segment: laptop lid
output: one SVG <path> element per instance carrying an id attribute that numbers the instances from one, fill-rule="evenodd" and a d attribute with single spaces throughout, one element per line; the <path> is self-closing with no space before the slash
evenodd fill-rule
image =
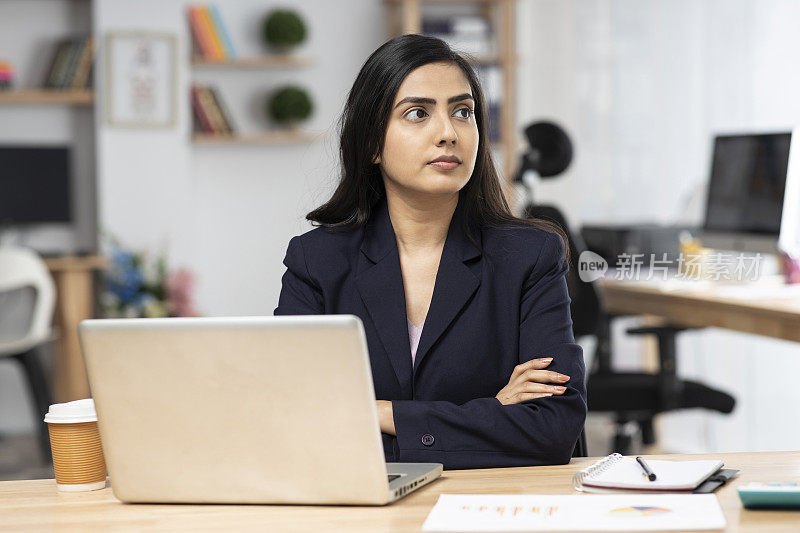
<path id="1" fill-rule="evenodd" d="M 382 504 L 390 499 L 365 335 L 361 320 L 353 315 L 82 320 L 79 334 L 99 421 L 99 427 L 112 487 L 117 498 L 130 502 L 162 502 Z"/>

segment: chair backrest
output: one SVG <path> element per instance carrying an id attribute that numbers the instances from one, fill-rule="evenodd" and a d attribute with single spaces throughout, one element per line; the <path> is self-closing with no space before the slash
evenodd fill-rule
<path id="1" fill-rule="evenodd" d="M 30 322 L 30 326 L 21 339 L 13 339 L 19 341 L 33 340 L 37 341 L 46 339 L 50 334 L 52 320 L 55 307 L 55 284 L 45 263 L 35 251 L 27 248 L 5 245 L 0 247 L 0 294 L 26 288 L 33 288 L 36 293 L 36 297 Z"/>
<path id="2" fill-rule="evenodd" d="M 539 205 L 529 204 L 525 210 L 525 217 L 530 218 L 536 218 L 548 220 L 555 223 L 564 231 L 568 238 L 570 255 L 569 270 L 566 275 L 566 279 L 571 300 L 571 312 L 573 323 L 573 332 L 576 337 L 587 335 L 596 335 L 599 322 L 603 311 L 601 305 L 598 291 L 593 282 L 585 282 L 579 278 L 578 260 L 581 253 L 587 249 L 581 235 L 571 231 L 564 216 L 559 209 L 551 205 Z"/>

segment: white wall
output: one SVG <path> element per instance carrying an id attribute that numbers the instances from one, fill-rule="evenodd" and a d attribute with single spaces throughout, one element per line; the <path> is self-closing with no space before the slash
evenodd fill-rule
<path id="1" fill-rule="evenodd" d="M 175 32 L 180 39 L 180 127 L 169 131 L 124 130 L 107 126 L 98 112 L 98 139 L 100 210 L 101 227 L 135 249 L 164 249 L 174 267 L 189 266 L 198 277 L 197 298 L 198 308 L 207 315 L 269 315 L 277 304 L 283 267 L 282 261 L 289 238 L 310 228 L 303 215 L 326 200 L 333 184 L 337 144 L 333 134 L 317 142 L 284 146 L 193 146 L 189 141 L 190 123 L 188 89 L 191 79 L 215 84 L 232 113 L 234 123 L 243 131 L 258 131 L 269 127 L 263 116 L 263 102 L 270 89 L 284 82 L 297 82 L 309 88 L 315 103 L 315 114 L 305 126 L 312 130 L 332 130 L 356 73 L 369 54 L 386 39 L 382 2 L 308 0 L 294 4 L 305 16 L 309 31 L 308 40 L 297 52 L 314 58 L 314 65 L 309 68 L 277 70 L 189 69 L 189 35 L 184 10 L 188 2 L 176 0 L 123 3 L 112 0 L 94 1 L 94 31 L 100 36 L 111 30 L 132 29 Z M 240 56 L 262 53 L 259 35 L 261 20 L 268 9 L 281 3 L 244 0 L 217 4 Z"/>
<path id="2" fill-rule="evenodd" d="M 520 3 L 518 34 L 521 63 L 519 79 L 519 127 L 540 118 L 553 118 L 565 126 L 575 142 L 576 156 L 573 165 L 561 178 L 541 183 L 537 198 L 562 205 L 573 224 L 630 222 L 701 223 L 703 214 L 712 136 L 718 133 L 787 130 L 800 123 L 800 36 L 795 25 L 800 18 L 800 3 L 786 0 L 536 0 Z M 662 446 L 669 451 L 799 449 L 800 427 L 791 407 L 800 403 L 800 393 L 795 384 L 800 366 L 800 345 L 716 329 L 683 333 L 679 338 L 679 374 L 732 392 L 739 402 L 732 416 L 686 412 L 662 417 Z M 622 338 L 621 330 L 615 339 L 620 367 L 631 368 L 640 364 L 641 342 Z"/>

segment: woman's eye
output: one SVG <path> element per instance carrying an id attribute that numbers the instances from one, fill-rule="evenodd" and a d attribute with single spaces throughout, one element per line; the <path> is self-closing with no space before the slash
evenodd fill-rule
<path id="1" fill-rule="evenodd" d="M 406 113 L 406 117 L 415 118 L 421 118 L 423 117 L 419 116 L 414 117 L 413 114 L 418 112 L 421 113 L 426 114 L 424 110 L 422 109 L 416 108 L 418 109 L 413 109 Z"/>
<path id="2" fill-rule="evenodd" d="M 427 114 L 423 109 L 418 108 L 410 110 L 406 113 L 405 117 L 412 119 L 420 119 L 427 115 Z M 466 111 L 466 115 L 462 115 L 458 118 L 469 119 L 472 115 L 472 110 L 468 107 L 457 109 L 456 113 L 460 113 Z M 414 115 L 414 113 L 420 113 L 423 115 Z"/>
<path id="3" fill-rule="evenodd" d="M 469 119 L 472 115 L 472 110 L 468 107 L 463 107 L 465 108 L 461 108 L 456 112 L 461 112 L 465 111 L 467 112 L 466 116 L 461 116 L 461 118 Z"/>

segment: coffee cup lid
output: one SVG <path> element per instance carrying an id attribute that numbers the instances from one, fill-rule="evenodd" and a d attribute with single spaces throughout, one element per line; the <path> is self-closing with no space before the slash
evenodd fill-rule
<path id="1" fill-rule="evenodd" d="M 49 423 L 77 423 L 97 421 L 97 417 L 93 399 L 89 398 L 63 403 L 54 404 L 50 406 L 47 414 L 45 415 L 44 422 Z"/>

